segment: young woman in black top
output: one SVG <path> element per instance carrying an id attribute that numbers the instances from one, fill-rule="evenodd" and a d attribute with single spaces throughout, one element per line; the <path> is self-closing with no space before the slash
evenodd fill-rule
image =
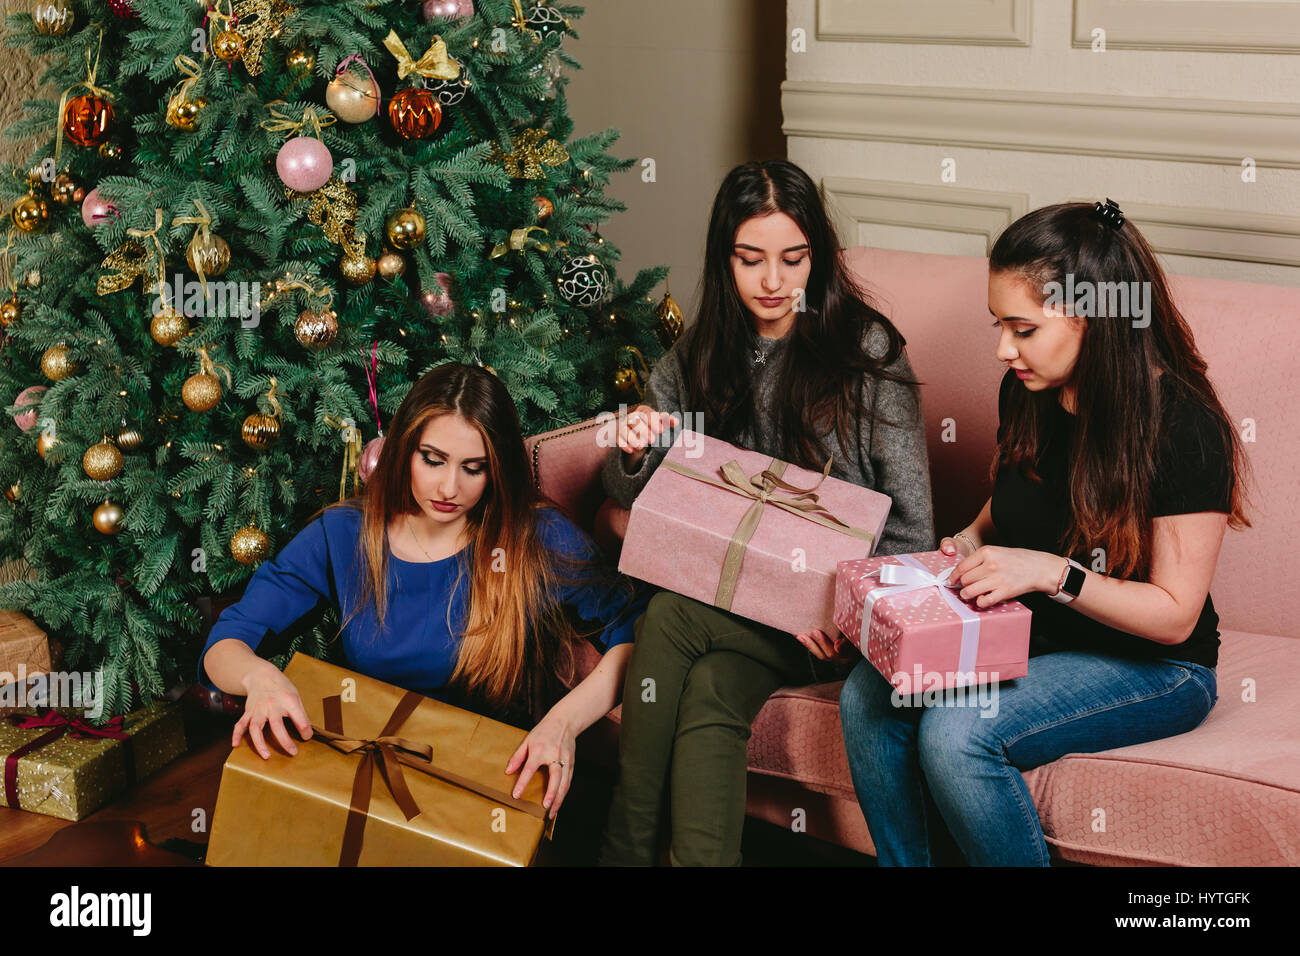
<path id="1" fill-rule="evenodd" d="M 1001 384 L 993 495 L 973 523 L 940 543 L 943 550 L 963 557 L 952 573 L 962 596 L 984 607 L 1015 597 L 1033 610 L 1029 676 L 997 685 L 996 707 L 982 708 L 899 696 L 868 662 L 858 664 L 842 691 L 841 714 L 854 785 L 882 864 L 1048 865 L 1050 854 L 1022 772 L 1073 752 L 1097 752 L 1187 732 L 1203 722 L 1216 700 L 1217 617 L 1208 593 L 1226 527 L 1246 527 L 1241 446 L 1149 245 L 1111 202 L 1042 207 L 1011 225 L 990 253 L 989 308 L 999 332 L 997 356 L 1010 366 Z"/>

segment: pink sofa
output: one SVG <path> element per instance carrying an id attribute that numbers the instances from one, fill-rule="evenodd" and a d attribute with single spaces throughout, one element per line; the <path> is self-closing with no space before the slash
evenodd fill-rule
<path id="1" fill-rule="evenodd" d="M 1286 357 L 1300 350 L 1300 316 L 1294 288 L 1175 276 L 1173 288 L 1230 415 L 1244 430 L 1253 424 L 1254 440 L 1246 445 L 1256 479 L 1251 489 L 1253 529 L 1227 535 L 1212 590 L 1222 633 L 1217 705 L 1193 733 L 1101 753 L 1069 755 L 1025 774 L 1052 850 L 1062 860 L 1107 865 L 1300 865 L 1300 582 L 1289 570 L 1298 514 L 1295 473 L 1300 463 L 1300 431 L 1291 419 L 1296 391 Z M 847 253 L 850 264 L 906 338 L 911 362 L 922 383 L 938 534 L 950 533 L 969 523 L 991 491 L 988 473 L 996 427 L 996 396 L 1002 368 L 994 356 L 996 334 L 987 311 L 987 260 L 856 247 Z M 801 808 L 810 835 L 867 853 L 875 852 L 852 788 L 838 715 L 839 683 L 782 688 L 768 701 L 755 723 L 750 745 L 749 815 L 788 827 Z M 616 554 L 628 514 L 605 500 L 598 477 L 603 456 L 597 422 L 587 422 L 528 440 L 538 485 Z M 584 757 L 616 765 L 617 708 L 583 738 Z M 595 651 L 584 657 L 584 674 L 594 662 Z"/>

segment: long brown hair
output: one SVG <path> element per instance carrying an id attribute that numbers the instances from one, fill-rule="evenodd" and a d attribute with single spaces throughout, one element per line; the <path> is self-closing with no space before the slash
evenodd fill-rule
<path id="1" fill-rule="evenodd" d="M 1076 416 L 1069 483 L 1073 520 L 1060 543 L 1068 556 L 1104 547 L 1109 574 L 1144 579 L 1149 575 L 1153 534 L 1151 498 L 1162 438 L 1161 377 L 1179 394 L 1207 410 L 1219 425 L 1223 446 L 1231 451 L 1230 527 L 1247 528 L 1245 479 L 1247 463 L 1239 437 L 1207 375 L 1207 365 L 1197 349 L 1190 328 L 1172 300 L 1166 277 L 1146 239 L 1127 219 L 1117 228 L 1107 224 L 1090 203 L 1067 203 L 1038 208 L 1008 226 L 990 252 L 989 274 L 1012 273 L 1025 279 L 1047 299 L 1049 282 L 1068 288 L 1067 276 L 1078 290 L 1108 288 L 1101 283 L 1150 283 L 1149 325 L 1136 325 L 1126 316 L 1086 321 L 1078 357 L 1067 384 L 1076 390 Z M 1018 467 L 1032 480 L 1042 481 L 1035 470 L 1042 428 L 1057 392 L 1011 388 L 991 475 L 1002 466 Z M 1079 322 L 1073 303 L 1066 301 L 1067 321 Z"/>
<path id="2" fill-rule="evenodd" d="M 747 219 L 780 211 L 790 216 L 807 236 L 811 268 L 804 296 L 805 310 L 797 314 L 792 341 L 777 391 L 777 432 L 782 443 L 781 458 L 804 467 L 820 471 L 830 452 L 821 438 L 833 428 L 844 450 L 857 447 L 863 413 L 872 414 L 861 399 L 864 375 L 917 386 L 917 381 L 884 370 L 899 357 L 906 342 L 892 323 L 872 306 L 843 263 L 842 250 L 817 187 L 805 171 L 784 159 L 738 165 L 727 174 L 715 197 L 708 228 L 699 322 L 693 324 L 683 348 L 689 406 L 703 414 L 707 434 L 734 443 L 754 424 L 756 413 L 747 353 L 742 345 L 752 333 L 749 312 L 737 294 L 731 265 L 738 227 Z M 864 349 L 864 332 L 873 324 L 883 329 L 889 343 L 884 357 L 874 358 Z"/>
<path id="3" fill-rule="evenodd" d="M 362 583 L 359 601 L 341 625 L 339 633 L 356 614 L 373 602 L 381 636 L 387 603 L 388 525 L 396 518 L 421 511 L 412 494 L 411 464 L 427 422 L 441 415 L 457 414 L 480 432 L 488 455 L 488 482 L 480 501 L 466 514 L 469 546 L 460 553 L 454 595 L 464 577 L 469 576 L 468 606 L 456 664 L 449 685 L 496 707 L 507 707 L 542 672 L 573 672 L 572 644 L 579 636 L 557 599 L 562 585 L 582 579 L 627 585 L 626 580 L 589 561 L 589 555 L 561 554 L 545 547 L 539 532 L 541 509 L 556 506 L 539 493 L 531 480 L 517 411 L 503 383 L 495 375 L 478 366 L 450 362 L 435 367 L 410 388 L 388 427 L 378 462 L 361 496 L 329 507 L 357 507 L 364 513 L 358 547 Z M 449 631 L 456 633 L 449 600 L 447 610 Z"/>

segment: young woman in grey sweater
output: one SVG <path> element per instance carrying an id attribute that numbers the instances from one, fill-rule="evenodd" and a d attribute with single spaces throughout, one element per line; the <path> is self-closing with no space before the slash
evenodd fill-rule
<path id="1" fill-rule="evenodd" d="M 700 320 L 688 328 L 652 371 L 644 403 L 623 416 L 602 476 L 608 494 L 630 508 L 682 426 L 819 472 L 831 457 L 830 475 L 891 496 L 892 508 L 875 554 L 910 553 L 935 548 L 928 461 L 918 388 L 898 330 L 870 305 L 843 265 L 841 250 L 817 187 L 801 168 L 783 160 L 739 165 L 727 175 L 716 196 L 709 224 Z M 738 865 L 746 795 L 746 752 L 751 722 L 777 687 L 842 676 L 856 652 L 843 638 L 791 621 L 800 633 L 778 631 L 668 591 L 657 593 L 639 624 L 624 686 L 619 771 L 600 860 L 606 865 L 649 865 L 655 863 L 666 795 L 672 824 L 670 859 L 676 865 Z"/>

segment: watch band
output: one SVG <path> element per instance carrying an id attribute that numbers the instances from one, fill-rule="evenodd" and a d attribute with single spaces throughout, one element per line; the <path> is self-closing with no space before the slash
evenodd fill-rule
<path id="1" fill-rule="evenodd" d="M 1067 565 L 1064 571 L 1056 593 L 1048 596 L 1059 603 L 1067 604 L 1073 601 L 1079 594 L 1086 578 L 1086 569 L 1073 559 L 1067 558 Z"/>

